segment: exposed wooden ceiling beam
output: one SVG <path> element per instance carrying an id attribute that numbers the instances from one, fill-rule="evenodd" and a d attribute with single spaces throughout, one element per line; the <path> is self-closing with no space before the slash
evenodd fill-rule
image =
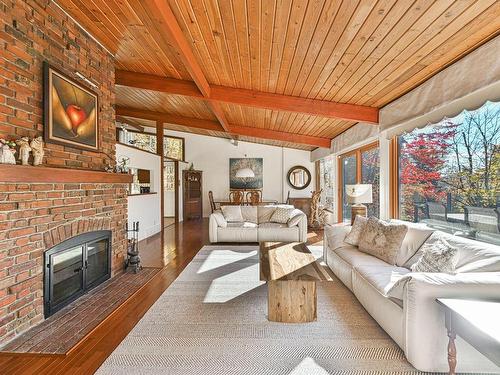
<path id="1" fill-rule="evenodd" d="M 317 147 L 330 148 L 331 142 L 330 138 L 325 138 L 278 131 L 268 129 L 235 125 L 230 125 L 230 132 L 241 136 L 246 136 L 264 139 L 276 140 L 281 141 L 314 146 Z"/>
<path id="2" fill-rule="evenodd" d="M 160 121 L 167 123 L 179 125 L 188 127 L 214 131 L 225 131 L 217 121 L 206 120 L 193 118 L 174 115 L 165 113 L 121 107 L 117 106 L 116 109 L 116 114 L 121 116 L 145 119 L 153 121 Z"/>
<path id="3" fill-rule="evenodd" d="M 348 104 L 270 93 L 215 85 L 211 86 L 209 97 L 205 97 L 194 82 L 120 70 L 115 73 L 116 84 L 124 86 L 139 88 L 202 99 L 204 99 L 209 103 L 218 103 L 222 102 L 267 109 L 302 113 L 319 116 L 374 124 L 378 124 L 378 108 L 359 105 Z"/>
<path id="4" fill-rule="evenodd" d="M 331 141 L 329 138 L 317 137 L 292 133 L 288 133 L 279 131 L 238 125 L 228 124 L 228 130 L 231 134 L 266 139 L 296 143 L 318 147 L 329 148 Z M 224 130 L 217 121 L 205 120 L 168 114 L 159 112 L 121 107 L 116 107 L 116 114 L 121 116 L 145 119 L 155 121 L 163 121 L 167 127 L 167 123 L 184 126 L 192 128 L 216 131 L 220 132 Z"/>
<path id="5" fill-rule="evenodd" d="M 144 127 L 138 124 L 134 124 L 129 121 L 126 119 L 120 116 L 116 116 L 116 121 L 124 124 L 135 129 L 140 132 L 144 132 Z"/>
<path id="6" fill-rule="evenodd" d="M 211 88 L 205 76 L 201 67 L 198 63 L 180 27 L 174 14 L 167 1 L 163 0 L 153 0 L 159 11 L 159 21 L 169 40 L 178 52 L 181 60 L 191 76 L 204 98 L 210 98 Z M 228 126 L 228 122 L 223 111 L 219 104 L 209 101 L 208 105 L 211 109 L 225 131 L 229 131 Z"/>

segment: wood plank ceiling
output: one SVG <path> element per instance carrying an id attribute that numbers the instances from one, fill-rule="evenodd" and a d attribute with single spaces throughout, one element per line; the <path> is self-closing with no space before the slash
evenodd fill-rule
<path id="1" fill-rule="evenodd" d="M 311 137 L 331 139 L 355 124 L 355 120 L 336 115 L 324 116 L 324 102 L 346 103 L 359 106 L 359 114 L 367 107 L 379 108 L 394 100 L 499 33 L 500 27 L 500 2 L 496 0 L 438 0 L 207 0 L 57 0 L 58 4 L 79 22 L 116 56 L 116 68 L 121 71 L 137 72 L 179 80 L 170 84 L 117 85 L 116 103 L 120 108 L 139 109 L 228 124 L 236 129 L 244 125 L 245 134 L 239 136 L 254 141 L 261 135 L 258 131 L 249 132 L 246 128 L 269 129 L 276 132 L 263 138 L 278 138 L 279 132 L 310 136 L 280 143 L 279 139 L 264 141 L 308 149 L 315 148 L 319 142 L 309 142 Z M 255 107 L 250 101 L 237 102 L 230 91 L 222 102 L 211 98 L 202 91 L 186 94 L 184 87 L 199 86 L 200 74 L 215 91 L 218 86 L 250 90 L 245 95 L 269 93 L 317 100 L 288 108 Z M 171 12 L 196 66 L 200 68 L 199 74 L 194 74 L 178 41 L 167 30 L 164 8 Z M 200 129 L 190 126 L 190 130 L 205 134 L 228 137 L 223 131 Z M 117 83 L 131 84 L 117 75 Z"/>

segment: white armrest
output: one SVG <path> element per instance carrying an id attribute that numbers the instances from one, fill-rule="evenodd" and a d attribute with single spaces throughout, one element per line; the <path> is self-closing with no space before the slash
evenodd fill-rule
<path id="1" fill-rule="evenodd" d="M 350 231 L 352 227 L 347 225 L 341 225 L 337 224 L 333 225 L 327 224 L 324 227 L 324 239 L 323 243 L 324 249 L 324 258 L 326 261 L 326 253 L 327 249 L 335 250 L 340 247 L 345 246 L 344 240 L 346 236 Z"/>
<path id="2" fill-rule="evenodd" d="M 222 227 L 223 228 L 227 227 L 227 222 L 221 211 L 216 211 L 211 214 L 215 220 L 217 224 L 218 227 Z"/>
<path id="3" fill-rule="evenodd" d="M 227 227 L 227 222 L 224 217 L 220 211 L 216 211 L 210 215 L 209 220 L 209 238 L 212 243 L 218 242 L 217 236 L 218 228 L 221 227 Z"/>
<path id="4" fill-rule="evenodd" d="M 434 371 L 438 369 L 444 372 L 448 370 L 446 347 L 448 342 L 443 309 L 436 301 L 437 298 L 455 298 L 498 299 L 500 295 L 500 273 L 484 272 L 480 273 L 463 273 L 455 275 L 436 273 L 414 273 L 404 286 L 403 299 L 403 307 L 405 318 L 405 353 L 410 363 L 419 370 L 426 371 Z M 492 364 L 461 340 L 457 340 L 458 356 L 459 360 L 457 370 L 461 372 L 484 371 L 492 369 Z"/>

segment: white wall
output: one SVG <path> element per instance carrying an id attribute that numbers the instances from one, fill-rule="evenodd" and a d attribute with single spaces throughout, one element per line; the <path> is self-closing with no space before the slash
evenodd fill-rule
<path id="1" fill-rule="evenodd" d="M 116 153 L 117 157 L 126 156 L 130 158 L 129 167 L 136 168 L 147 169 L 151 171 L 151 192 L 156 192 L 156 194 L 137 195 L 128 197 L 128 222 L 131 227 L 132 222 L 139 221 L 139 241 L 161 231 L 161 223 L 160 218 L 161 212 L 160 200 L 161 196 L 159 192 L 160 188 L 160 157 L 156 155 L 131 147 L 125 146 L 120 144 L 116 144 Z"/>
<path id="2" fill-rule="evenodd" d="M 311 196 L 311 191 L 315 190 L 314 171 L 314 164 L 310 160 L 310 152 L 298 150 L 245 142 L 240 141 L 236 147 L 227 139 L 166 130 L 164 135 L 171 135 L 185 138 L 185 157 L 187 162 L 193 162 L 195 169 L 203 171 L 203 196 L 204 216 L 208 216 L 211 212 L 208 197 L 208 191 L 212 191 L 216 200 L 227 200 L 229 193 L 229 158 L 263 158 L 263 199 L 284 201 L 290 188 L 286 181 L 286 177 L 289 167 L 297 165 L 305 166 L 311 173 L 312 181 L 308 188 L 301 190 L 292 190 L 291 197 Z M 182 178 L 182 170 L 188 168 L 189 164 L 180 163 L 180 178 Z M 180 192 L 180 220 L 182 220 L 182 185 Z"/>

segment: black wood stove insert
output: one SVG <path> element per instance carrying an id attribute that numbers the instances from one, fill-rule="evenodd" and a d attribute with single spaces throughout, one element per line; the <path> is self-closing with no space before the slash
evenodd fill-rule
<path id="1" fill-rule="evenodd" d="M 111 231 L 104 230 L 85 233 L 71 238 L 46 251 L 44 255 L 44 314 L 46 318 L 78 298 L 104 281 L 111 277 Z"/>

